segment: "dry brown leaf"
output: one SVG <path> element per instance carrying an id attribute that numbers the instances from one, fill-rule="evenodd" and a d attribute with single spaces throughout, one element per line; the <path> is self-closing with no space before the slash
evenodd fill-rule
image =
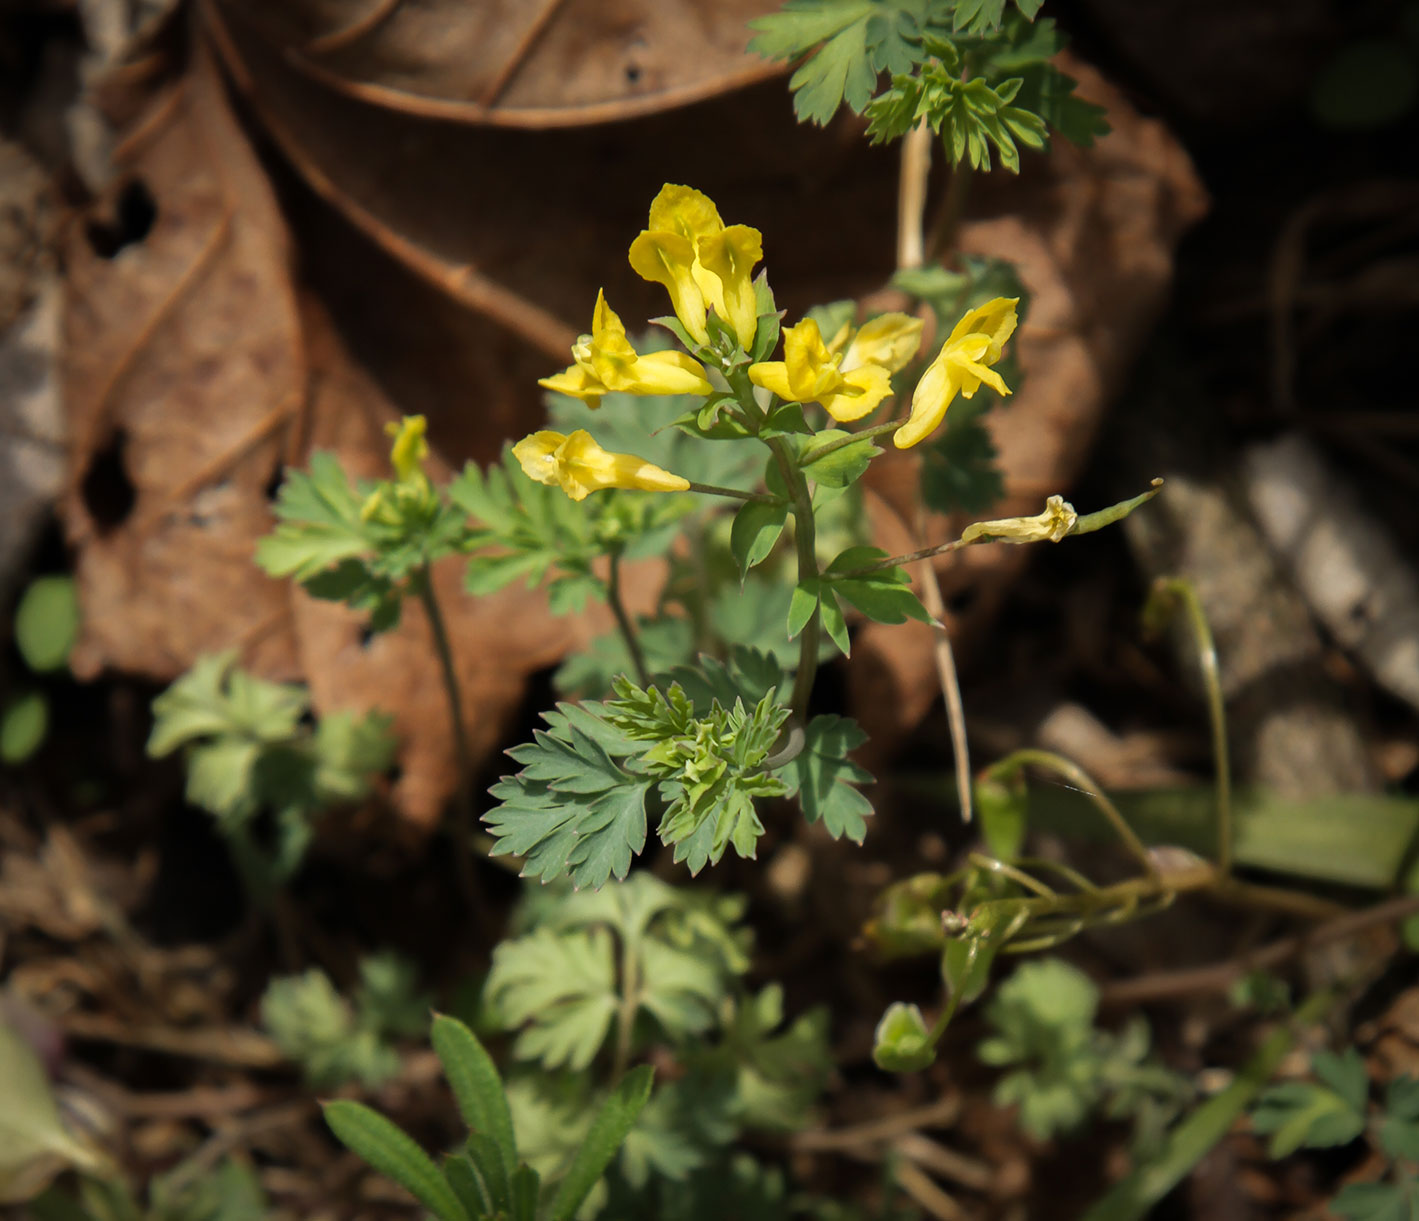
<path id="1" fill-rule="evenodd" d="M 84 627 L 70 662 L 79 677 L 92 677 L 106 666 L 167 680 L 200 655 L 241 644 L 256 670 L 293 677 L 298 672 L 285 588 L 252 573 L 253 546 L 270 524 L 267 492 L 282 458 L 282 439 L 304 397 L 306 369 L 288 270 L 288 238 L 269 185 L 227 106 L 215 68 L 201 57 L 181 84 L 159 96 L 118 150 L 115 188 L 96 215 L 71 226 L 65 257 L 68 274 L 63 327 L 63 389 L 72 446 L 64 514 L 76 561 Z"/>
<path id="2" fill-rule="evenodd" d="M 368 641 L 360 617 L 265 577 L 252 561 L 256 541 L 271 529 L 270 494 L 283 457 L 302 462 L 310 447 L 334 449 L 354 476 L 385 473 L 388 442 L 382 426 L 401 412 L 351 358 L 317 304 L 298 312 L 290 287 L 285 229 L 264 178 L 230 112 L 211 64 L 199 59 L 177 90 L 162 97 L 125 146 L 118 198 L 140 181 L 157 207 L 151 231 L 106 259 L 77 225 L 68 251 L 74 271 L 66 310 L 67 396 L 74 442 L 67 510 L 85 616 L 74 669 L 88 677 L 108 666 L 171 680 L 203 653 L 241 644 L 246 665 L 262 674 L 306 679 L 316 710 L 378 708 L 393 715 L 401 744 L 396 802 L 414 824 L 432 825 L 455 782 L 453 746 L 435 660 L 418 606 L 411 605 L 399 630 Z M 437 572 L 463 681 L 475 757 L 494 748 L 532 670 L 552 664 L 588 633 L 608 626 L 595 615 L 578 624 L 552 619 L 541 596 L 518 589 L 476 601 L 461 594 L 461 567 L 454 561 Z M 436 460 L 432 473 L 446 479 L 450 469 Z M 487 418 L 474 415 L 475 431 L 487 432 Z"/>
<path id="3" fill-rule="evenodd" d="M 1011 260 L 1030 294 L 1029 315 L 1018 333 L 1017 355 L 1025 377 L 1018 393 L 985 417 L 999 453 L 1007 496 L 984 516 L 994 518 L 1037 513 L 1050 493 L 1068 492 L 1091 448 L 1105 408 L 1113 400 L 1167 296 L 1177 240 L 1206 210 L 1207 198 L 1185 152 L 1159 122 L 1143 117 L 1095 71 L 1073 59 L 1063 66 L 1079 80 L 1079 94 L 1107 107 L 1112 133 L 1087 150 L 1056 139 L 1047 158 L 1029 165 L 1019 178 L 984 182 L 974 204 L 993 219 L 967 221 L 959 241 L 963 251 Z M 931 654 L 933 628 L 909 622 L 899 627 L 868 623 L 860 633 L 850 674 L 855 710 L 874 741 L 887 744 L 923 717 L 940 693 Z M 1001 600 L 1030 557 L 1033 548 L 991 543 L 965 549 L 936 561 L 954 639 L 968 643 L 992 620 Z M 915 459 L 904 455 L 876 463 L 868 479 L 904 522 L 914 519 L 916 479 L 904 474 Z M 925 531 L 930 542 L 957 536 L 966 521 L 934 517 Z M 1138 471 L 1139 491 L 1155 472 Z"/>
<path id="4" fill-rule="evenodd" d="M 746 52 L 748 20 L 779 7 L 777 0 L 506 0 L 469 4 L 462 0 L 367 0 L 358 7 L 341 0 L 218 0 L 231 19 L 252 28 L 300 72 L 362 101 L 412 114 L 464 122 L 533 128 L 603 123 L 683 106 L 783 71 Z"/>

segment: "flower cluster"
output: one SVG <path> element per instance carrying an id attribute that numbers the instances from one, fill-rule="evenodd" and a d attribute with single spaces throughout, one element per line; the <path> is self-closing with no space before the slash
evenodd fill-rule
<path id="1" fill-rule="evenodd" d="M 750 362 L 762 319 L 753 271 L 762 258 L 762 234 L 747 225 L 725 225 L 713 200 L 690 187 L 666 184 L 651 205 L 648 225 L 630 245 L 629 264 L 644 279 L 665 285 L 679 326 L 677 333 L 693 351 L 637 353 L 603 291 L 598 294 L 590 333 L 582 335 L 572 348 L 573 365 L 538 384 L 598 407 L 604 394 L 709 396 L 733 391 L 736 370 L 753 386 L 787 403 L 818 404 L 837 422 L 856 421 L 875 411 L 893 392 L 891 378 L 918 357 L 923 321 L 901 313 L 884 314 L 855 329 L 846 325 L 827 341 L 814 318 L 805 318 L 783 332 L 783 359 Z M 1011 392 L 994 368 L 1017 325 L 1017 298 L 997 298 L 963 316 L 917 383 L 907 418 L 895 430 L 894 445 L 905 450 L 936 431 L 956 394 L 971 398 L 983 383 L 1004 396 Z M 690 487 L 689 481 L 633 456 L 606 452 L 582 429 L 569 434 L 538 432 L 515 445 L 513 452 L 530 478 L 561 487 L 576 501 L 602 488 L 676 492 Z M 767 400 L 741 404 L 750 420 Z"/>

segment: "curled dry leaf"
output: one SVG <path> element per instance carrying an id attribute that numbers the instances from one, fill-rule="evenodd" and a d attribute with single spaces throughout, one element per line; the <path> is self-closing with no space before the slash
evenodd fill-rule
<path id="1" fill-rule="evenodd" d="M 82 678 L 112 667 L 169 681 L 203 654 L 239 644 L 245 665 L 266 676 L 307 680 L 317 710 L 378 708 L 392 714 L 401 745 L 395 803 L 416 824 L 431 825 L 454 784 L 454 751 L 425 624 L 412 603 L 399 630 L 366 642 L 359 618 L 265 577 L 253 562 L 255 543 L 271 529 L 270 500 L 284 462 L 302 462 L 312 447 L 334 449 L 355 476 L 386 471 L 388 440 L 381 429 L 400 411 L 353 360 L 315 303 L 298 308 L 291 284 L 286 231 L 265 177 L 233 118 L 212 64 L 200 56 L 179 87 L 159 98 L 120 150 L 121 173 L 109 209 L 72 228 L 67 254 L 71 273 L 64 321 L 66 402 L 73 440 L 65 511 L 85 614 L 72 665 Z M 463 597 L 455 562 L 437 573 L 468 701 L 466 716 L 478 756 L 493 749 L 531 671 L 557 661 L 589 627 L 552 619 L 541 597 L 517 589 L 476 601 Z"/>
<path id="2" fill-rule="evenodd" d="M 1207 198 L 1185 152 L 1160 123 L 1142 116 L 1094 70 L 1072 59 L 1063 66 L 1079 80 L 1079 94 L 1107 108 L 1112 133 L 1087 150 L 1056 139 L 1047 158 L 1028 167 L 1018 180 L 982 182 L 975 202 L 990 219 L 966 222 L 959 241 L 963 251 L 1011 260 L 1030 294 L 1030 307 L 1015 343 L 1024 378 L 1018 392 L 986 417 L 1003 473 L 1007 496 L 982 517 L 1004 517 L 1037 513 L 1049 494 L 1066 491 L 1086 460 L 1105 408 L 1116 394 L 1164 302 L 1172 278 L 1175 247 L 1182 233 L 1205 213 Z M 939 693 L 931 652 L 933 628 L 909 622 L 899 627 L 870 624 L 863 627 L 851 674 L 855 705 L 873 740 L 888 742 L 923 717 Z M 936 561 L 953 637 L 967 640 L 990 622 L 1008 588 L 1030 559 L 1030 548 L 989 545 L 965 548 Z M 916 519 L 915 480 L 901 477 L 906 454 L 876 463 L 868 479 L 902 523 Z M 929 518 L 925 536 L 933 540 L 956 537 L 967 519 Z M 1139 471 L 1140 487 L 1155 472 Z"/>
<path id="3" fill-rule="evenodd" d="M 607 122 L 682 106 L 782 71 L 747 52 L 746 22 L 778 7 L 776 0 L 494 0 L 472 5 L 463 0 L 366 0 L 355 6 L 341 0 L 215 0 L 234 23 L 245 24 L 300 72 L 354 98 L 399 112 L 464 122 L 523 127 L 553 127 Z"/>
<path id="4" fill-rule="evenodd" d="M 82 223 L 71 225 L 65 256 L 68 275 L 63 323 L 63 391 L 72 445 L 64 515 L 75 558 L 84 625 L 70 662 L 81 679 L 108 667 L 169 679 L 198 656 L 240 643 L 251 666 L 266 674 L 293 676 L 299 673 L 285 588 L 250 574 L 253 544 L 269 527 L 268 491 L 281 463 L 283 442 L 304 397 L 306 366 L 289 274 L 288 238 L 266 178 L 227 106 L 216 71 L 204 57 L 177 86 L 158 96 L 116 152 L 117 173 L 111 195 Z"/>

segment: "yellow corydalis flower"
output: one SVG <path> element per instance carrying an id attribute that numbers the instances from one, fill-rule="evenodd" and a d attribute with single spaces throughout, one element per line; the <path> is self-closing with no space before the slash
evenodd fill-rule
<path id="1" fill-rule="evenodd" d="M 807 317 L 784 333 L 784 361 L 752 363 L 746 372 L 754 385 L 768 389 L 787 402 L 819 402 L 838 422 L 855 420 L 874 410 L 891 392 L 889 368 L 873 363 L 862 363 L 847 371 L 842 368 L 845 354 L 835 353 L 823 341 L 817 322 Z"/>
<path id="2" fill-rule="evenodd" d="M 428 456 L 429 449 L 426 437 L 427 423 L 424 415 L 404 416 L 400 422 L 389 421 L 385 425 L 385 434 L 393 438 L 390 459 L 399 482 L 404 483 L 418 482 L 424 478 L 422 467 Z"/>
<path id="3" fill-rule="evenodd" d="M 651 205 L 648 228 L 639 234 L 629 249 L 631 267 L 644 279 L 663 284 L 669 293 L 676 316 L 698 345 L 708 343 L 707 312 L 710 307 L 731 328 L 745 350 L 752 346 L 757 327 L 757 311 L 751 270 L 762 258 L 762 234 L 746 225 L 725 226 L 714 203 L 700 191 L 685 186 L 665 184 Z"/>
<path id="4" fill-rule="evenodd" d="M 629 341 L 620 318 L 607 304 L 603 291 L 599 291 L 590 334 L 582 335 L 572 349 L 574 364 L 561 373 L 538 381 L 541 386 L 580 399 L 594 409 L 599 406 L 601 395 L 614 391 L 643 395 L 710 394 L 711 388 L 702 366 L 684 353 L 670 350 L 639 355 Z"/>
<path id="5" fill-rule="evenodd" d="M 426 437 L 427 423 L 423 415 L 403 417 L 400 422 L 390 421 L 385 424 L 384 432 L 393 439 L 389 459 L 397 477 L 393 484 L 385 484 L 375 488 L 361 505 L 360 516 L 362 521 L 381 520 L 392 523 L 399 519 L 401 506 L 408 507 L 432 494 L 431 484 L 423 470 L 423 463 L 428 459 L 429 449 Z M 389 504 L 386 491 L 392 491 L 395 503 Z"/>
<path id="6" fill-rule="evenodd" d="M 924 324 L 921 319 L 899 312 L 891 312 L 872 318 L 854 331 L 846 322 L 829 343 L 827 348 L 834 353 L 843 352 L 840 370 L 845 374 L 868 364 L 878 365 L 893 373 L 898 372 L 914 358 L 920 345 L 920 339 Z"/>
<path id="7" fill-rule="evenodd" d="M 997 298 L 965 314 L 957 324 L 920 380 L 913 395 L 908 422 L 893 435 L 896 448 L 908 448 L 922 441 L 940 425 L 950 404 L 958 392 L 969 400 L 984 383 L 1003 396 L 1012 393 L 1004 381 L 991 367 L 999 361 L 1004 347 L 1016 328 L 1018 298 Z"/>
<path id="8" fill-rule="evenodd" d="M 689 490 L 689 481 L 633 455 L 605 451 L 585 430 L 577 430 L 567 436 L 549 429 L 533 433 L 513 446 L 513 453 L 527 475 L 540 483 L 560 487 L 573 501 L 581 501 L 592 492 L 607 488 L 670 492 Z"/>

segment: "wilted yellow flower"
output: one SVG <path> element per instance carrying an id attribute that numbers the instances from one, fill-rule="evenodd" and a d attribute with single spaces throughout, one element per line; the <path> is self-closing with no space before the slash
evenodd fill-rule
<path id="1" fill-rule="evenodd" d="M 1077 515 L 1072 505 L 1058 495 L 1048 497 L 1045 510 L 1037 516 L 995 520 L 975 523 L 967 527 L 961 536 L 964 543 L 988 535 L 994 540 L 1016 543 L 1029 543 L 1043 541 L 1058 542 L 1067 536 L 1077 522 Z"/>
<path id="2" fill-rule="evenodd" d="M 709 307 L 732 328 L 743 348 L 752 346 L 757 326 L 757 309 L 752 281 L 752 269 L 762 258 L 761 232 L 745 225 L 724 226 L 715 204 L 700 191 L 684 186 L 665 184 L 651 205 L 648 228 L 640 233 L 630 246 L 629 259 L 632 268 L 645 279 L 666 285 L 676 317 L 699 345 L 708 342 L 706 318 Z"/>
<path id="3" fill-rule="evenodd" d="M 528 476 L 546 485 L 559 486 L 573 501 L 581 501 L 591 492 L 608 488 L 671 492 L 689 490 L 689 481 L 633 455 L 605 451 L 585 430 L 576 430 L 568 436 L 548 429 L 533 433 L 513 446 L 513 453 Z"/>
<path id="4" fill-rule="evenodd" d="M 895 374 L 908 364 L 917 353 L 924 324 L 921 319 L 899 312 L 891 312 L 872 318 L 854 331 L 850 324 L 844 324 L 827 346 L 832 353 L 844 352 L 839 369 L 845 374 L 868 364 L 880 366 Z"/>
<path id="5" fill-rule="evenodd" d="M 538 380 L 540 386 L 581 399 L 593 408 L 598 407 L 602 395 L 614 391 L 645 395 L 710 394 L 711 390 L 702 366 L 685 353 L 670 350 L 638 355 L 629 341 L 620 318 L 606 303 L 604 291 L 599 291 L 590 335 L 581 335 L 572 350 L 574 364 L 561 373 Z"/>
<path id="6" fill-rule="evenodd" d="M 784 333 L 784 360 L 780 362 L 762 362 L 750 365 L 747 372 L 751 381 L 788 401 L 821 403 L 838 422 L 855 420 L 871 412 L 891 393 L 890 371 L 881 365 L 866 362 L 846 372 L 842 369 L 843 355 L 833 353 L 824 343 L 816 320 L 806 318 Z"/>
<path id="7" fill-rule="evenodd" d="M 1003 396 L 1012 393 L 1002 378 L 990 368 L 999 361 L 1004 346 L 1016 328 L 1018 298 L 998 298 L 970 311 L 959 321 L 922 377 L 914 392 L 908 422 L 894 434 L 894 444 L 899 448 L 909 448 L 927 437 L 940 425 L 951 402 L 958 392 L 969 400 L 983 382 Z"/>

